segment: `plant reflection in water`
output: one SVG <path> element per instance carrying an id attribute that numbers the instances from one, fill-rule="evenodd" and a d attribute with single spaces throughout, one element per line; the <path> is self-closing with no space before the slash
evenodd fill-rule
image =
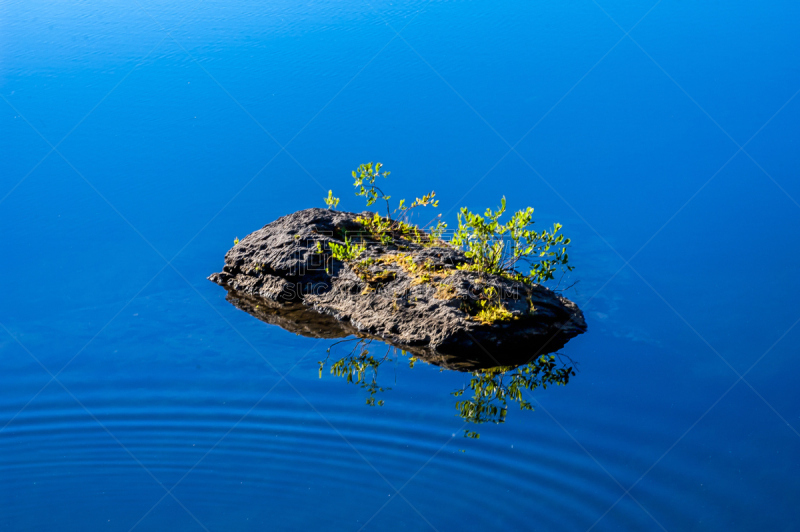
<path id="1" fill-rule="evenodd" d="M 471 376 L 469 383 L 450 393 L 457 399 L 455 406 L 459 417 L 472 424 L 495 423 L 504 423 L 508 412 L 509 403 L 518 403 L 520 410 L 534 410 L 533 405 L 524 396 L 525 390 L 532 391 L 540 387 L 545 389 L 549 386 L 568 384 L 570 377 L 575 375 L 575 363 L 567 356 L 561 353 L 539 355 L 529 362 L 518 366 L 498 366 L 469 370 Z M 396 361 L 399 353 L 405 357 L 408 352 L 388 345 L 384 355 L 375 355 L 371 350 L 374 339 L 354 338 L 336 342 L 327 349 L 328 357 L 319 363 L 319 377 L 322 378 L 324 369 L 328 367 L 331 374 L 344 379 L 349 383 L 359 386 L 367 392 L 366 404 L 370 406 L 384 406 L 384 400 L 377 395 L 392 389 L 379 384 L 379 369 L 384 363 Z M 352 342 L 354 347 L 339 359 L 332 353 L 338 346 Z M 480 434 L 476 431 L 464 430 L 464 437 L 479 438 Z M 413 368 L 419 358 L 409 355 L 409 368 Z"/>

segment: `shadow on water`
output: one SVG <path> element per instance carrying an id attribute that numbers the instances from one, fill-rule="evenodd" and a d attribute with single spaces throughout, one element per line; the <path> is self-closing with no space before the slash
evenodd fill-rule
<path id="1" fill-rule="evenodd" d="M 469 381 L 461 388 L 449 392 L 455 399 L 455 408 L 459 417 L 470 424 L 505 423 L 509 406 L 516 404 L 522 410 L 534 410 L 531 402 L 525 399 L 525 392 L 556 385 L 566 385 L 575 373 L 576 363 L 568 356 L 558 351 L 565 342 L 530 346 L 529 350 L 506 350 L 497 355 L 484 350 L 482 354 L 470 353 L 467 357 L 453 353 L 442 353 L 424 347 L 391 345 L 383 339 L 366 335 L 346 323 L 338 321 L 334 317 L 312 311 L 300 303 L 282 304 L 229 289 L 226 299 L 236 307 L 269 324 L 277 325 L 290 332 L 307 337 L 331 340 L 325 360 L 319 362 L 319 377 L 327 369 L 334 375 L 353 385 L 359 386 L 367 392 L 366 404 L 370 406 L 383 406 L 386 392 L 392 389 L 381 384 L 381 366 L 389 362 L 392 368 L 401 356 L 406 358 L 411 369 L 420 360 L 441 369 L 469 374 Z M 464 437 L 480 438 L 478 431 L 464 430 Z"/>

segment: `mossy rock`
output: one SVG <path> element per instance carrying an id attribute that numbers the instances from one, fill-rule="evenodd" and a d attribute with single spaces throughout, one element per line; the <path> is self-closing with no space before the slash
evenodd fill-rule
<path id="1" fill-rule="evenodd" d="M 381 243 L 370 236 L 358 218 L 373 217 L 372 213 L 351 213 L 314 208 L 299 211 L 281 218 L 248 235 L 226 253 L 223 271 L 208 278 L 230 291 L 229 300 L 261 319 L 307 336 L 330 337 L 338 322 L 341 334 L 376 338 L 434 361 L 482 360 L 485 366 L 513 366 L 525 363 L 527 358 L 558 350 L 570 339 L 586 331 L 586 322 L 577 305 L 546 287 L 460 269 L 469 262 L 461 251 L 441 242 L 418 242 L 403 240 Z M 356 260 L 344 262 L 332 259 L 328 243 L 344 244 L 345 237 L 365 245 L 364 251 Z M 305 311 L 325 316 L 324 333 L 315 334 L 313 323 Z M 290 315 L 302 316 L 303 327 L 292 327 Z M 267 319 L 263 309 L 269 308 L 271 318 Z"/>

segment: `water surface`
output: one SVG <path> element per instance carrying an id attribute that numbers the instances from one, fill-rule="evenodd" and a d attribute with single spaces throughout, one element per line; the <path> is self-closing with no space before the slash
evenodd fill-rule
<path id="1" fill-rule="evenodd" d="M 797 388 L 799 256 L 797 249 L 799 77 L 798 5 L 787 2 L 696 5 L 672 1 L 460 2 L 97 2 L 10 1 L 0 4 L 0 214 L 3 290 L 0 306 L 0 527 L 7 530 L 246 530 L 279 529 L 796 530 L 800 521 L 800 413 Z M 350 170 L 372 159 L 389 168 L 391 195 L 408 198 L 436 189 L 444 219 L 453 225 L 458 207 L 494 208 L 505 194 L 511 210 L 534 205 L 538 224 L 561 222 L 574 243 L 568 296 L 583 307 L 590 329 L 562 350 L 579 365 L 568 386 L 537 389 L 530 395 L 535 411 L 509 410 L 507 423 L 481 425 L 479 439 L 466 438 L 450 392 L 467 384 L 467 375 L 393 358 L 383 407 L 368 407 L 366 391 L 318 369 L 328 345 L 263 323 L 225 302 L 225 290 L 207 281 L 234 240 L 291 211 L 322 204 L 329 188 L 342 198 L 341 209 L 361 211 L 363 200 L 351 194 Z"/>

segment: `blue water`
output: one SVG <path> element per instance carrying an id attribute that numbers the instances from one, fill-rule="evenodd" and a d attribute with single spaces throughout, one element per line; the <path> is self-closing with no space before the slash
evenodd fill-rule
<path id="1" fill-rule="evenodd" d="M 789 1 L 689 3 L 612 0 L 552 2 L 166 2 L 64 2 L 0 1 L 0 276 L 4 280 L 0 310 L 0 530 L 480 530 L 800 530 L 800 394 L 797 387 L 800 189 L 800 60 L 800 5 Z M 361 211 L 363 200 L 352 195 L 350 170 L 373 159 L 393 172 L 386 184 L 396 199 L 436 189 L 444 219 L 453 225 L 458 207 L 493 208 L 505 194 L 510 209 L 536 206 L 537 225 L 561 222 L 573 242 L 567 296 L 582 305 L 590 330 L 561 350 L 580 365 L 569 385 L 533 392 L 534 412 L 510 409 L 506 424 L 480 426 L 480 439 L 466 439 L 450 392 L 463 386 L 469 376 L 400 358 L 391 363 L 384 407 L 366 407 L 364 391 L 318 369 L 328 344 L 264 324 L 226 302 L 224 290 L 208 281 L 234 240 L 293 210 L 320 205 L 329 188 L 342 198 L 341 209 Z"/>

